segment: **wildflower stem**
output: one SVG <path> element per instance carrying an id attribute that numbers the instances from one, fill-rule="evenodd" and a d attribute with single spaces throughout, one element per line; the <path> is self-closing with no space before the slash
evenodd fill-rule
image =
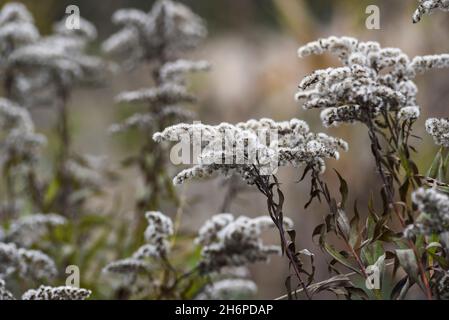
<path id="1" fill-rule="evenodd" d="M 272 219 L 278 230 L 280 235 L 281 243 L 283 250 L 286 254 L 290 262 L 290 266 L 293 266 L 293 268 L 300 285 L 303 289 L 303 291 L 309 301 L 311 298 L 306 286 L 301 277 L 301 272 L 298 266 L 297 258 L 295 254 L 291 249 L 286 239 L 282 220 L 283 216 L 282 209 L 282 200 L 278 203 L 274 200 L 273 187 L 276 186 L 278 193 L 282 194 L 279 188 L 279 183 L 276 177 L 274 175 L 273 177 L 275 181 L 272 185 L 269 182 L 269 178 L 261 176 L 256 167 L 257 177 L 256 184 L 259 189 L 267 198 L 267 204 L 270 216 Z"/>
<path id="2" fill-rule="evenodd" d="M 369 134 L 372 144 L 372 149 L 378 171 L 384 184 L 385 189 L 388 201 L 388 206 L 393 209 L 399 219 L 402 227 L 405 228 L 406 226 L 405 222 L 398 211 L 394 203 L 394 196 L 392 186 L 388 181 L 384 172 L 382 164 L 382 157 L 380 153 L 380 146 L 379 141 L 375 132 L 372 120 L 370 119 L 367 124 L 368 124 Z M 413 251 L 418 265 L 425 290 L 426 295 L 429 300 L 433 299 L 430 287 L 429 282 L 426 275 L 425 270 L 419 257 L 417 249 L 413 241 L 409 240 L 408 242 L 410 247 Z M 391 131 L 391 132 L 393 136 L 393 131 Z"/>
<path id="3" fill-rule="evenodd" d="M 72 191 L 69 177 L 66 166 L 70 156 L 71 141 L 69 125 L 67 105 L 68 95 L 67 91 L 60 85 L 58 92 L 59 103 L 58 110 L 58 135 L 60 140 L 59 153 L 56 166 L 57 166 L 57 174 L 60 181 L 60 188 L 58 208 L 60 213 L 65 216 L 69 216 L 69 197 Z"/>
<path id="4" fill-rule="evenodd" d="M 375 131 L 373 120 L 369 116 L 367 122 L 369 137 L 371 141 L 371 147 L 377 169 L 382 181 L 383 185 L 383 189 L 386 191 L 387 201 L 389 205 L 393 203 L 394 199 L 394 194 L 391 183 L 390 183 L 385 174 L 382 163 L 382 156 L 380 152 L 381 148 L 379 140 Z"/>
<path id="5" fill-rule="evenodd" d="M 315 172 L 313 174 L 320 187 L 320 192 L 324 195 L 325 199 L 330 211 L 332 211 L 332 207 L 330 195 L 327 191 L 328 189 L 326 185 L 322 180 L 320 177 L 319 173 Z M 355 250 L 345 238 L 343 238 L 345 244 L 352 254 L 358 265 L 365 279 L 369 279 L 367 274 L 366 269 L 360 257 Z"/>

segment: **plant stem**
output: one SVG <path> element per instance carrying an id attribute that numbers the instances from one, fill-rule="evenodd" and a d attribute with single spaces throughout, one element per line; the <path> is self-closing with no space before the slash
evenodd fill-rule
<path id="1" fill-rule="evenodd" d="M 314 172 L 313 174 L 320 187 L 320 192 L 324 195 L 325 199 L 330 211 L 332 212 L 331 198 L 327 191 L 328 189 L 325 184 L 320 178 L 319 173 Z M 351 252 L 354 257 L 365 279 L 369 279 L 367 274 L 366 269 L 360 257 L 355 250 L 346 239 L 343 239 L 347 247 Z"/>
<path id="2" fill-rule="evenodd" d="M 407 226 L 405 223 L 397 209 L 394 202 L 394 196 L 393 187 L 391 183 L 389 183 L 385 175 L 382 164 L 382 156 L 379 149 L 380 145 L 375 131 L 373 121 L 369 117 L 367 123 L 369 131 L 369 135 L 372 143 L 372 150 L 376 165 L 378 171 L 384 184 L 385 189 L 388 200 L 389 207 L 393 209 L 399 219 L 400 222 L 403 229 Z M 409 246 L 413 250 L 420 272 L 421 278 L 425 287 L 425 291 L 427 299 L 432 300 L 432 294 L 429 282 L 426 275 L 425 270 L 420 258 L 419 259 L 418 251 L 412 240 L 408 240 Z"/>
<path id="3" fill-rule="evenodd" d="M 285 237 L 285 232 L 282 219 L 283 215 L 282 210 L 283 210 L 281 202 L 277 203 L 274 198 L 272 187 L 276 186 L 276 187 L 280 193 L 279 184 L 275 176 L 272 177 L 276 180 L 274 184 L 270 184 L 267 177 L 262 177 L 256 168 L 257 175 L 256 184 L 260 191 L 266 196 L 267 200 L 267 205 L 269 214 L 278 230 L 280 235 L 281 243 L 283 250 L 286 254 L 291 266 L 293 266 L 294 271 L 297 278 L 301 287 L 302 287 L 307 299 L 311 300 L 307 287 L 301 278 L 301 272 L 299 269 L 297 262 L 297 258 L 295 254 L 291 249 Z"/>

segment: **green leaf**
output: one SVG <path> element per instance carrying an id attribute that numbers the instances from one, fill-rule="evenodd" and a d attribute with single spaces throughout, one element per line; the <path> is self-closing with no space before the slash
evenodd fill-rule
<path id="1" fill-rule="evenodd" d="M 399 191 L 401 201 L 405 202 L 407 198 L 408 192 L 410 185 L 410 179 L 408 178 L 406 178 L 403 184 L 400 186 Z"/>
<path id="2" fill-rule="evenodd" d="M 82 216 L 80 221 L 79 224 L 79 228 L 81 232 L 88 231 L 92 229 L 92 228 L 96 226 L 109 225 L 110 221 L 110 217 L 94 214 L 87 214 L 83 216 Z"/>
<path id="3" fill-rule="evenodd" d="M 361 239 L 361 233 L 359 227 L 359 220 L 360 220 L 357 206 L 357 202 L 355 200 L 354 205 L 354 215 L 350 222 L 350 231 L 349 242 L 351 246 L 351 247 L 355 248 L 359 246 Z"/>
<path id="4" fill-rule="evenodd" d="M 408 276 L 406 276 L 400 280 L 393 288 L 390 297 L 391 300 L 403 300 L 408 291 L 411 286 L 410 279 Z"/>
<path id="5" fill-rule="evenodd" d="M 345 209 L 345 205 L 348 197 L 349 190 L 347 182 L 344 180 L 337 170 L 334 169 L 339 179 L 340 183 L 340 185 L 339 190 L 342 198 L 341 199 L 341 208 Z"/>
<path id="6" fill-rule="evenodd" d="M 447 170 L 449 166 L 449 153 L 448 153 L 445 158 L 442 164 L 442 168 L 444 176 L 443 178 L 444 182 L 446 179 L 445 179 L 447 175 Z"/>
<path id="7" fill-rule="evenodd" d="M 349 220 L 344 210 L 339 208 L 337 211 L 338 216 L 337 217 L 337 226 L 340 234 L 345 240 L 349 240 L 350 234 L 351 229 Z"/>
<path id="8" fill-rule="evenodd" d="M 412 171 L 409 164 L 408 157 L 408 156 L 404 148 L 400 148 L 399 153 L 400 162 L 407 176 L 411 176 L 412 175 Z"/>
<path id="9" fill-rule="evenodd" d="M 401 265 L 404 270 L 409 276 L 412 279 L 416 282 L 419 282 L 419 269 L 416 258 L 412 249 L 400 249 L 396 250 L 396 255 L 398 259 L 399 264 Z"/>
<path id="10" fill-rule="evenodd" d="M 324 244 L 324 249 L 336 260 L 351 270 L 360 274 L 362 272 L 361 271 L 351 265 L 351 264 L 346 257 L 345 257 L 335 249 L 332 245 L 325 243 Z"/>
<path id="11" fill-rule="evenodd" d="M 440 149 L 433 160 L 433 161 L 426 175 L 428 177 L 430 177 L 436 179 L 438 175 L 439 167 L 440 169 L 440 164 L 442 160 L 442 149 Z"/>
<path id="12" fill-rule="evenodd" d="M 47 207 L 53 202 L 55 198 L 58 193 L 60 186 L 59 180 L 56 178 L 54 178 L 48 186 L 44 196 L 44 205 Z"/>

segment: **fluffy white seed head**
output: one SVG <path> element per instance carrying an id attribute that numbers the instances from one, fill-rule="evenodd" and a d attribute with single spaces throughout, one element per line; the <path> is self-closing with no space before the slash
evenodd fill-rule
<path id="1" fill-rule="evenodd" d="M 421 188 L 412 193 L 412 199 L 420 214 L 414 225 L 412 225 L 406 230 L 405 234 L 406 238 L 416 233 L 425 235 L 440 234 L 449 231 L 449 198 L 448 196 L 433 189 L 427 189 Z"/>
<path id="2" fill-rule="evenodd" d="M 140 273 L 147 273 L 150 269 L 148 263 L 135 258 L 128 258 L 121 260 L 115 261 L 110 263 L 103 268 L 103 273 L 110 273 L 121 274 L 126 276 L 130 275 L 134 275 Z"/>
<path id="3" fill-rule="evenodd" d="M 367 122 L 386 112 L 390 112 L 400 120 L 415 120 L 419 115 L 416 98 L 418 90 L 414 82 L 415 76 L 429 70 L 449 67 L 449 55 L 445 54 L 426 56 L 419 56 L 411 59 L 399 49 L 393 48 L 382 48 L 378 42 L 362 42 L 350 37 L 330 37 L 309 43 L 301 47 L 298 51 L 299 57 L 305 57 L 312 54 L 322 54 L 328 52 L 337 56 L 344 66 L 340 67 L 318 70 L 304 78 L 300 84 L 296 99 L 303 104 L 304 109 L 322 109 L 321 117 L 324 127 L 335 126 L 342 123 Z"/>
<path id="4" fill-rule="evenodd" d="M 242 279 L 226 279 L 217 281 L 205 287 L 203 291 L 194 299 L 199 300 L 220 300 L 243 299 L 247 299 L 254 296 L 257 292 L 257 285 L 253 281 Z"/>
<path id="5" fill-rule="evenodd" d="M 112 21 L 123 28 L 112 36 L 104 43 L 103 48 L 106 52 L 125 57 L 128 65 L 134 66 L 143 61 L 150 61 L 161 55 L 173 57 L 185 51 L 196 47 L 201 40 L 208 34 L 203 21 L 188 8 L 184 5 L 175 1 L 165 0 L 159 0 L 153 6 L 152 10 L 148 13 L 135 9 L 120 9 L 114 15 Z"/>
<path id="6" fill-rule="evenodd" d="M 142 246 L 134 253 L 132 257 L 138 260 L 144 260 L 147 258 L 160 258 L 160 253 L 157 246 L 156 246 L 152 244 L 147 244 Z"/>
<path id="7" fill-rule="evenodd" d="M 37 289 L 28 290 L 22 297 L 22 300 L 84 300 L 88 299 L 92 292 L 86 289 L 67 286 L 55 287 L 41 286 Z"/>
<path id="8" fill-rule="evenodd" d="M 160 256 L 165 256 L 170 250 L 170 245 L 169 238 L 174 234 L 173 223 L 171 219 L 165 215 L 160 212 L 147 212 L 145 216 L 148 222 L 148 226 L 145 232 L 145 238 L 148 243 L 154 246 L 156 250 Z"/>
<path id="9" fill-rule="evenodd" d="M 79 38 L 80 40 L 89 41 L 87 42 L 94 41 L 97 37 L 97 30 L 95 26 L 91 22 L 87 20 L 80 16 L 80 21 L 79 28 L 70 29 L 66 27 L 66 19 L 64 19 L 55 24 L 53 28 L 55 34 L 63 36 Z"/>
<path id="10" fill-rule="evenodd" d="M 227 177 L 235 173 L 240 176 L 249 184 L 253 184 L 260 175 L 271 175 L 281 166 L 294 166 L 311 165 L 319 172 L 324 172 L 325 168 L 324 160 L 330 158 L 338 159 L 340 150 L 348 150 L 347 142 L 322 133 L 318 134 L 310 132 L 307 123 L 297 119 L 281 122 L 276 122 L 270 119 L 262 119 L 260 120 L 252 120 L 234 125 L 227 123 L 222 123 L 215 126 L 199 124 L 180 124 L 167 128 L 161 132 L 154 134 L 153 139 L 158 142 L 167 141 L 181 141 L 193 145 L 201 146 L 201 151 L 197 158 L 194 166 L 179 173 L 174 179 L 174 184 L 181 184 L 188 180 L 198 178 L 206 178 L 219 174 Z"/>
<path id="11" fill-rule="evenodd" d="M 439 119 L 435 118 L 428 118 L 425 124 L 426 131 L 433 137 L 434 141 L 437 145 L 440 145 L 445 147 L 449 147 L 449 120 L 444 118 Z"/>
<path id="12" fill-rule="evenodd" d="M 56 263 L 47 255 L 40 251 L 34 250 L 30 250 L 19 248 L 18 250 L 18 254 L 20 258 L 22 267 L 21 276 L 26 278 L 33 279 L 50 279 L 56 277 L 57 273 Z"/>
<path id="13" fill-rule="evenodd" d="M 24 171 L 30 166 L 34 164 L 39 155 L 41 148 L 46 144 L 46 140 L 45 136 L 38 134 L 34 131 L 34 125 L 28 110 L 6 99 L 0 98 L 0 132 L 3 138 L 0 144 L 0 164 L 7 163 L 19 163 Z"/>
<path id="14" fill-rule="evenodd" d="M 161 77 L 165 81 L 169 81 L 175 83 L 184 83 L 185 79 L 185 74 L 195 72 L 202 72 L 210 70 L 210 63 L 206 61 L 193 61 L 180 59 L 173 62 L 166 63 L 161 69 L 160 73 Z"/>
<path id="15" fill-rule="evenodd" d="M 405 107 L 400 109 L 397 115 L 397 118 L 402 121 L 415 120 L 419 118 L 420 114 L 420 108 L 416 106 L 411 106 L 409 107 Z"/>
<path id="16" fill-rule="evenodd" d="M 270 255 L 281 253 L 281 248 L 278 246 L 264 244 L 261 237 L 263 232 L 276 226 L 269 217 L 260 217 L 252 219 L 244 216 L 236 218 L 231 214 L 218 214 L 207 221 L 200 230 L 197 239 L 194 241 L 202 246 L 202 262 L 201 260 L 202 271 L 207 273 L 214 272 L 219 272 L 223 268 L 247 266 L 256 262 L 268 262 Z M 293 224 L 290 219 L 285 218 L 284 222 L 286 229 L 291 228 Z"/>
<path id="17" fill-rule="evenodd" d="M 29 250 L 22 248 L 18 248 L 14 243 L 0 243 L 0 278 L 5 278 L 16 272 L 21 278 L 38 280 L 47 279 L 51 279 L 57 275 L 57 270 L 54 262 L 48 255 L 36 250 Z"/>
<path id="18" fill-rule="evenodd" d="M 0 12 L 0 68 L 3 68 L 7 61 L 11 52 L 25 45 L 30 44 L 38 40 L 40 36 L 38 31 L 34 24 L 34 20 L 31 14 L 23 4 L 15 2 L 11 2 L 4 5 Z"/>
<path id="19" fill-rule="evenodd" d="M 185 86 L 179 85 L 172 83 L 166 83 L 160 87 L 154 88 L 137 90 L 137 91 L 124 92 L 118 95 L 115 99 L 117 103 L 142 103 L 156 105 L 156 106 L 163 105 L 172 105 L 177 103 L 186 102 L 192 102 L 196 100 L 192 95 L 188 93 Z"/>
<path id="20" fill-rule="evenodd" d="M 0 301 L 12 300 L 16 300 L 15 299 L 12 293 L 6 289 L 6 285 L 4 280 L 2 279 L 0 279 Z"/>
<path id="21" fill-rule="evenodd" d="M 6 236 L 7 240 L 16 244 L 23 247 L 29 247 L 35 243 L 40 239 L 46 234 L 47 234 L 50 228 L 52 228 L 64 225 L 67 222 L 65 218 L 59 215 L 53 214 L 34 214 L 32 215 L 23 217 L 16 220 L 12 223 L 10 227 Z"/>
<path id="22" fill-rule="evenodd" d="M 109 263 L 103 270 L 104 273 L 109 273 L 118 274 L 124 277 L 124 280 L 130 285 L 134 285 L 139 274 L 148 274 L 154 269 L 153 265 L 154 261 L 157 261 L 166 256 L 170 251 L 170 244 L 169 239 L 174 233 L 172 220 L 160 212 L 147 212 L 145 216 L 149 224 L 145 232 L 145 239 L 148 243 L 140 247 L 131 257 Z"/>
<path id="23" fill-rule="evenodd" d="M 419 5 L 413 15 L 413 23 L 417 23 L 417 22 L 421 21 L 422 17 L 427 14 L 432 14 L 434 11 L 439 10 L 448 12 L 449 10 L 449 0 L 417 0 L 419 1 Z"/>
<path id="24" fill-rule="evenodd" d="M 21 3 L 17 2 L 12 2 L 5 4 L 0 12 L 0 26 L 4 25 L 10 22 L 15 21 L 34 23 L 34 20 L 31 14 L 26 7 L 26 6 Z"/>
<path id="25" fill-rule="evenodd" d="M 11 89 L 14 99 L 27 106 L 53 105 L 58 99 L 62 99 L 61 92 L 71 91 L 75 85 L 102 81 L 108 66 L 99 58 L 86 55 L 86 44 L 96 38 L 96 28 L 89 22 L 81 18 L 80 23 L 80 29 L 74 30 L 69 30 L 63 21 L 55 25 L 53 34 L 28 43 L 15 49 L 4 62 L 5 72 L 12 76 L 12 82 Z"/>
<path id="26" fill-rule="evenodd" d="M 437 276 L 433 277 L 433 291 L 436 297 L 441 300 L 449 300 L 449 272 L 444 270 L 440 272 L 439 272 Z"/>

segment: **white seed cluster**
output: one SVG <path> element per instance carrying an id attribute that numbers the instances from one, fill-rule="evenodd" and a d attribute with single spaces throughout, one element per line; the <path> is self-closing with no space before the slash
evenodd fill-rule
<path id="1" fill-rule="evenodd" d="M 0 68 L 3 68 L 8 58 L 12 51 L 24 45 L 30 44 L 36 41 L 40 36 L 38 31 L 34 25 L 34 20 L 31 14 L 23 4 L 15 2 L 11 2 L 4 5 L 0 13 Z"/>
<path id="2" fill-rule="evenodd" d="M 0 149 L 2 154 L 0 156 L 0 162 L 4 163 L 19 158 L 22 162 L 27 163 L 33 162 L 36 158 L 40 149 L 46 142 L 46 138 L 42 135 L 35 133 L 34 129 L 34 125 L 31 119 L 29 112 L 25 109 L 6 99 L 0 97 L 0 130 L 3 134 L 3 137 L 0 142 Z"/>
<path id="3" fill-rule="evenodd" d="M 159 87 L 147 89 L 143 89 L 136 91 L 124 92 L 117 96 L 116 101 L 119 103 L 142 103 L 154 105 L 157 107 L 157 105 L 170 105 L 182 102 L 191 102 L 195 101 L 195 97 L 188 93 L 186 87 L 172 83 L 167 83 Z"/>
<path id="4" fill-rule="evenodd" d="M 33 214 L 33 215 L 22 217 L 12 223 L 6 235 L 7 241 L 14 243 L 22 247 L 30 247 L 38 241 L 45 235 L 48 233 L 49 229 L 63 225 L 67 222 L 65 218 L 59 215 L 53 214 Z"/>
<path id="5" fill-rule="evenodd" d="M 151 244 L 147 244 L 142 246 L 134 253 L 132 257 L 135 259 L 140 260 L 144 260 L 148 258 L 160 258 L 160 253 L 158 249 L 155 245 Z"/>
<path id="6" fill-rule="evenodd" d="M 148 258 L 159 259 L 166 256 L 170 251 L 170 245 L 169 238 L 174 234 L 173 224 L 172 220 L 160 212 L 146 212 L 146 218 L 148 222 L 148 226 L 145 232 L 145 239 L 147 243 L 139 248 L 131 257 L 113 262 L 107 265 L 102 271 L 106 273 L 114 273 L 123 275 L 129 277 L 130 282 L 134 282 L 136 274 L 150 272 L 153 268 L 151 264 L 149 263 Z"/>
<path id="7" fill-rule="evenodd" d="M 254 282 L 250 280 L 240 279 L 226 279 L 217 281 L 205 287 L 203 291 L 194 299 L 199 300 L 228 300 L 247 299 L 253 297 L 257 292 L 257 286 Z"/>
<path id="8" fill-rule="evenodd" d="M 343 123 L 366 122 L 377 117 L 384 112 L 393 112 L 401 120 L 415 120 L 419 114 L 416 98 L 418 90 L 413 80 L 418 73 L 423 73 L 431 69 L 444 68 L 449 67 L 449 54 L 418 56 L 411 59 L 398 48 L 382 48 L 378 42 L 362 42 L 350 37 L 330 37 L 309 43 L 299 48 L 298 53 L 301 58 L 314 54 L 318 55 L 328 52 L 337 56 L 342 63 L 342 67 L 319 70 L 304 78 L 300 84 L 296 99 L 303 103 L 304 109 L 323 109 L 321 116 L 324 126 L 335 126 Z"/>
<path id="9" fill-rule="evenodd" d="M 130 65 L 135 66 L 138 62 L 161 58 L 161 56 L 169 57 L 186 51 L 196 47 L 201 40 L 207 35 L 207 31 L 202 20 L 183 4 L 167 0 L 159 0 L 154 5 L 151 11 L 148 13 L 135 9 L 122 9 L 117 11 L 113 17 L 113 22 L 123 28 L 107 40 L 103 45 L 104 51 L 127 58 L 126 63 Z"/>
<path id="10" fill-rule="evenodd" d="M 445 147 L 449 147 L 449 120 L 444 118 L 440 119 L 434 118 L 430 118 L 425 122 L 426 131 L 433 137 L 434 141 L 437 145 L 440 145 Z"/>
<path id="11" fill-rule="evenodd" d="M 449 300 L 449 272 L 445 271 L 444 270 L 443 274 L 438 277 L 437 276 L 436 282 L 433 287 L 434 292 L 438 298 L 438 299 L 445 300 Z"/>
<path id="12" fill-rule="evenodd" d="M 0 278 L 5 278 L 16 272 L 22 277 L 28 279 L 33 279 L 37 280 L 42 279 L 49 279 L 54 277 L 57 275 L 57 271 L 55 263 L 50 257 L 40 251 L 34 250 L 30 250 L 22 248 L 18 248 L 14 243 L 0 243 Z"/>
<path id="13" fill-rule="evenodd" d="M 140 63 L 157 63 L 154 72 L 156 87 L 121 93 L 116 99 L 117 103 L 142 105 L 147 108 L 145 113 L 137 113 L 120 123 L 110 127 L 110 132 L 115 133 L 125 132 L 131 129 L 139 129 L 145 132 L 156 131 L 164 123 L 163 127 L 178 121 L 185 121 L 193 118 L 194 114 L 180 105 L 195 102 L 195 97 L 188 92 L 186 85 L 186 74 L 194 72 L 207 71 L 210 64 L 204 61 L 191 61 L 177 58 L 187 50 L 195 48 L 201 39 L 205 37 L 207 32 L 202 20 L 182 4 L 173 1 L 161 0 L 155 3 L 149 14 L 136 9 L 126 9 L 118 10 L 113 17 L 113 22 L 123 27 L 120 31 L 112 36 L 103 45 L 104 50 L 113 55 L 117 55 L 124 62 L 125 66 L 134 67 Z"/>
<path id="14" fill-rule="evenodd" d="M 37 250 L 31 250 L 20 248 L 18 252 L 21 264 L 22 270 L 20 270 L 22 276 L 26 278 L 35 279 L 48 279 L 56 277 L 57 273 L 56 263 L 47 255 Z"/>
<path id="15" fill-rule="evenodd" d="M 79 39 L 79 41 L 92 41 L 96 40 L 97 36 L 97 31 L 95 26 L 90 22 L 82 17 L 80 17 L 79 24 L 79 28 L 67 28 L 66 23 L 66 18 L 56 23 L 53 27 L 55 34 L 72 38 Z"/>
<path id="16" fill-rule="evenodd" d="M 417 234 L 429 235 L 436 234 L 441 234 L 449 230 L 449 198 L 448 196 L 433 189 L 427 189 L 421 188 L 412 193 L 412 199 L 420 214 L 415 223 L 415 224 L 409 226 L 403 234 L 407 237 Z"/>
<path id="17" fill-rule="evenodd" d="M 400 109 L 397 115 L 397 118 L 401 121 L 415 120 L 419 118 L 420 114 L 420 108 L 415 106 L 410 106 L 412 107 L 404 107 Z"/>
<path id="18" fill-rule="evenodd" d="M 113 273 L 127 275 L 131 275 L 141 273 L 147 273 L 150 269 L 148 263 L 133 257 L 134 258 L 129 258 L 115 261 L 107 265 L 103 270 L 103 272 L 108 273 Z"/>
<path id="19" fill-rule="evenodd" d="M 125 120 L 120 123 L 113 124 L 109 128 L 109 132 L 112 134 L 122 133 L 127 131 L 131 129 L 141 129 L 139 130 L 149 129 L 153 126 L 155 121 L 153 116 L 149 114 L 140 113 L 136 113 L 131 116 Z"/>
<path id="20" fill-rule="evenodd" d="M 17 247 L 13 244 L 0 243 L 0 278 L 6 278 L 17 270 L 22 268 L 22 267 Z"/>
<path id="21" fill-rule="evenodd" d="M 17 48 L 11 52 L 5 64 L 5 73 L 11 76 L 11 93 L 17 101 L 26 106 L 48 106 L 61 99 L 66 98 L 75 85 L 86 82 L 101 81 L 107 66 L 101 59 L 87 55 L 85 51 L 87 44 L 96 37 L 95 27 L 87 21 L 81 18 L 79 30 L 70 30 L 65 27 L 65 19 L 54 26 L 54 33 L 49 36 L 39 38 L 35 41 Z"/>
<path id="22" fill-rule="evenodd" d="M 160 72 L 160 76 L 165 82 L 169 82 L 185 84 L 184 75 L 188 73 L 209 71 L 210 67 L 210 63 L 206 61 L 193 61 L 180 59 L 173 62 L 169 62 L 163 65 Z"/>
<path id="23" fill-rule="evenodd" d="M 159 212 L 147 212 L 145 216 L 149 224 L 145 232 L 145 238 L 148 243 L 154 245 L 156 249 L 160 256 L 164 256 L 169 253 L 170 247 L 169 238 L 174 234 L 173 224 L 172 220 L 167 216 Z"/>
<path id="24" fill-rule="evenodd" d="M 186 87 L 172 83 L 165 83 L 159 87 L 121 93 L 116 99 L 117 103 L 136 104 L 149 106 L 147 113 L 135 113 L 120 123 L 114 124 L 108 129 L 112 133 L 120 133 L 125 132 L 131 129 L 136 129 L 144 131 L 154 130 L 162 123 L 173 123 L 176 121 L 185 121 L 194 118 L 195 114 L 181 105 L 196 101 L 195 97 L 187 91 Z"/>
<path id="25" fill-rule="evenodd" d="M 12 300 L 16 300 L 15 299 L 12 293 L 6 289 L 5 285 L 5 281 L 2 279 L 0 279 L 0 301 Z"/>
<path id="26" fill-rule="evenodd" d="M 99 189 L 107 183 L 109 176 L 110 171 L 107 164 L 107 157 L 102 157 L 86 154 L 73 159 L 70 159 L 64 164 L 64 168 L 67 174 L 77 183 L 85 187 L 89 187 L 92 189 Z"/>
<path id="27" fill-rule="evenodd" d="M 449 0 L 419 0 L 419 5 L 416 11 L 414 12 L 413 17 L 413 23 L 417 23 L 421 20 L 424 15 L 428 14 L 432 14 L 434 11 L 439 10 L 449 12 Z"/>
<path id="28" fill-rule="evenodd" d="M 281 253 L 281 247 L 274 245 L 265 245 L 262 240 L 261 236 L 263 232 L 275 226 L 271 219 L 264 216 L 252 219 L 244 216 L 236 218 L 231 214 L 220 214 L 214 216 L 203 225 L 199 232 L 196 242 L 202 246 L 202 259 L 201 264 L 203 272 L 219 272 L 222 268 L 246 266 L 252 263 L 269 261 L 269 257 L 274 254 L 277 255 Z M 284 223 L 287 229 L 292 228 L 293 224 L 290 219 L 285 218 Z"/>
<path id="29" fill-rule="evenodd" d="M 180 124 L 167 128 L 161 132 L 154 134 L 153 139 L 158 142 L 167 141 L 178 141 L 201 147 L 201 151 L 194 161 L 194 166 L 179 173 L 174 179 L 174 184 L 181 184 L 190 179 L 211 177 L 217 174 L 229 176 L 235 173 L 242 177 L 248 184 L 253 184 L 258 175 L 272 175 L 278 167 L 290 165 L 295 167 L 303 165 L 313 165 L 320 173 L 325 171 L 325 159 L 330 158 L 338 159 L 340 150 L 347 150 L 348 146 L 345 141 L 320 133 L 316 134 L 311 132 L 306 122 L 297 119 L 281 122 L 276 122 L 270 119 L 262 119 L 260 120 L 252 120 L 234 125 L 227 123 L 222 123 L 216 126 L 199 124 Z"/>
<path id="30" fill-rule="evenodd" d="M 37 289 L 29 290 L 22 295 L 22 300 L 84 300 L 88 299 L 92 292 L 86 289 L 67 286 L 55 287 L 41 286 Z"/>

